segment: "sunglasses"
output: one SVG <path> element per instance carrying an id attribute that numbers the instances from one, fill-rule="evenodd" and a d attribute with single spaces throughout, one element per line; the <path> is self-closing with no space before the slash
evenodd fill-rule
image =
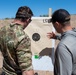
<path id="1" fill-rule="evenodd" d="M 32 21 L 30 17 L 29 19 L 29 23 Z"/>

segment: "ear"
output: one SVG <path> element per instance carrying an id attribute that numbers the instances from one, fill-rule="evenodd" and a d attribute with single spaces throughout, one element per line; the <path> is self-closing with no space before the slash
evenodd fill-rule
<path id="1" fill-rule="evenodd" d="M 59 24 L 60 23 L 56 22 L 54 23 L 57 28 L 59 27 Z"/>
<path id="2" fill-rule="evenodd" d="M 25 22 L 29 23 L 29 19 L 26 19 Z"/>
<path id="3" fill-rule="evenodd" d="M 29 21 L 29 19 L 26 20 Z"/>
<path id="4" fill-rule="evenodd" d="M 61 27 L 61 24 L 59 22 L 55 22 L 57 27 Z"/>

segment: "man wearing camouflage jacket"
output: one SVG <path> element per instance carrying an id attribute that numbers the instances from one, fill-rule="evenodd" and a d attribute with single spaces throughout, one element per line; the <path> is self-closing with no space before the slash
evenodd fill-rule
<path id="1" fill-rule="evenodd" d="M 26 6 L 21 6 L 18 10 L 16 14 L 16 16 L 14 20 L 11 24 L 5 26 L 0 29 L 0 51 L 1 51 L 4 58 L 3 63 L 2 71 L 2 75 L 34 75 L 34 73 L 32 63 L 32 58 L 31 60 L 32 55 L 31 50 L 31 45 L 30 38 L 28 36 L 24 31 L 24 30 L 28 25 L 31 21 L 31 16 L 32 18 L 33 14 L 30 8 Z"/>

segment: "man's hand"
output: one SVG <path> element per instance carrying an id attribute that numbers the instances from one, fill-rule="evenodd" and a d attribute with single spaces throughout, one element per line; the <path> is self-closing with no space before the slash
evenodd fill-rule
<path id="1" fill-rule="evenodd" d="M 34 75 L 34 71 L 32 70 L 28 71 L 25 71 L 21 74 L 24 75 Z"/>
<path id="2" fill-rule="evenodd" d="M 55 39 L 56 36 L 54 32 L 51 33 L 50 31 L 48 34 L 47 32 L 47 37 L 50 39 Z"/>

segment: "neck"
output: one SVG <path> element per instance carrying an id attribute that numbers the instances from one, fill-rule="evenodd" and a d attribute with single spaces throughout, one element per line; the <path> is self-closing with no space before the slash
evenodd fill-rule
<path id="1" fill-rule="evenodd" d="M 21 25 L 24 26 L 24 23 L 19 20 L 15 19 L 12 23 L 16 23 Z"/>
<path id="2" fill-rule="evenodd" d="M 72 30 L 72 27 L 70 26 L 66 26 L 62 28 L 62 33 L 68 31 Z"/>

